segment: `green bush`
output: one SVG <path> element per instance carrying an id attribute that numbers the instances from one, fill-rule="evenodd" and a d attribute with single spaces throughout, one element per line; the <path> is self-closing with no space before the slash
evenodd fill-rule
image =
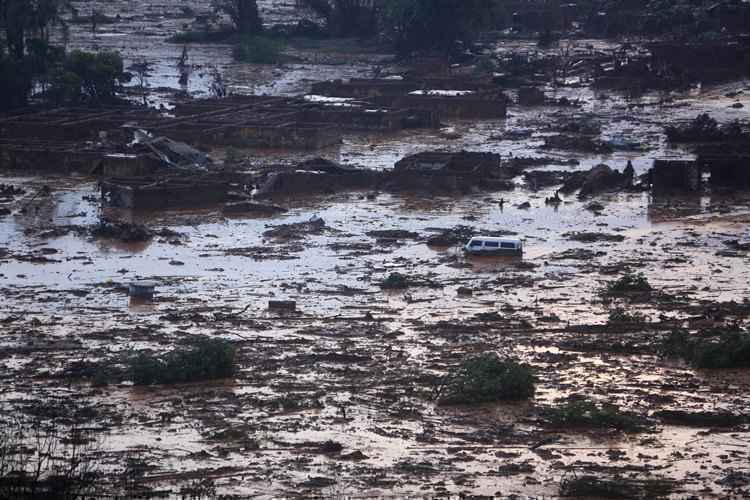
<path id="1" fill-rule="evenodd" d="M 465 361 L 447 378 L 439 389 L 437 400 L 439 404 L 450 405 L 473 404 L 506 400 L 521 400 L 533 397 L 535 390 L 535 380 L 530 368 L 512 359 L 501 359 L 495 352 L 470 358 Z"/>
<path id="2" fill-rule="evenodd" d="M 65 62 L 66 69 L 80 77 L 82 94 L 86 98 L 95 101 L 104 101 L 112 98 L 121 84 L 127 82 L 128 78 L 124 71 L 122 55 L 115 51 L 103 51 L 95 53 L 75 50 L 68 55 Z"/>
<path id="3" fill-rule="evenodd" d="M 380 283 L 381 288 L 386 289 L 398 290 L 399 289 L 405 289 L 409 287 L 409 282 L 408 278 L 404 275 L 399 273 L 391 273 L 387 278 Z"/>
<path id="4" fill-rule="evenodd" d="M 219 339 L 202 338 L 186 349 L 176 350 L 161 356 L 155 356 L 149 353 L 140 353 L 130 360 L 130 374 L 135 385 L 169 384 L 226 378 L 233 376 L 235 372 L 236 349 L 230 342 Z"/>
<path id="5" fill-rule="evenodd" d="M 610 310 L 607 323 L 610 325 L 614 325 L 626 323 L 642 323 L 647 321 L 647 317 L 643 314 L 638 312 L 630 312 L 621 307 L 616 307 Z"/>
<path id="6" fill-rule="evenodd" d="M 255 64 L 275 64 L 281 61 L 281 56 L 284 49 L 284 44 L 279 41 L 260 36 L 245 37 L 235 47 L 233 51 L 234 58 L 238 61 Z"/>
<path id="7" fill-rule="evenodd" d="M 52 103 L 61 104 L 69 102 L 74 103 L 80 101 L 82 95 L 81 91 L 82 87 L 82 79 L 76 74 L 69 71 L 65 71 L 63 67 L 58 67 L 50 74 L 50 81 L 51 85 L 47 92 L 47 97 Z"/>
<path id="8" fill-rule="evenodd" d="M 617 405 L 605 403 L 599 405 L 592 401 L 584 399 L 569 401 L 563 406 L 545 409 L 542 413 L 544 418 L 551 424 L 557 427 L 568 428 L 574 427 L 615 429 L 625 431 L 636 431 L 644 429 L 647 425 L 646 420 L 640 416 L 621 411 Z"/>
<path id="9" fill-rule="evenodd" d="M 696 368 L 711 369 L 750 368 L 750 334 L 744 331 L 736 330 L 734 331 L 724 331 L 704 332 L 696 338 L 690 338 L 688 333 L 681 331 L 672 332 L 664 341 L 662 347 L 662 354 L 671 357 L 679 357 L 684 359 Z"/>
<path id="10" fill-rule="evenodd" d="M 55 102 L 82 102 L 99 103 L 113 100 L 121 85 L 130 80 L 130 75 L 124 71 L 122 55 L 115 51 L 87 52 L 79 50 L 74 50 L 65 56 L 64 61 L 53 69 L 49 77 L 49 87 L 47 91 L 48 98 Z"/>

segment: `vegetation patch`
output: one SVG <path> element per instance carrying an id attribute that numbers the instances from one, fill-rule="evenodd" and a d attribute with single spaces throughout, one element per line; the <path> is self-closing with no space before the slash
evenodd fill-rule
<path id="1" fill-rule="evenodd" d="M 670 495 L 674 488 L 674 483 L 668 480 L 660 479 L 633 479 L 621 477 L 604 478 L 588 475 L 562 480 L 560 487 L 560 495 L 564 497 L 624 498 L 631 499 L 649 499 L 662 497 Z"/>
<path id="2" fill-rule="evenodd" d="M 648 293 L 654 290 L 645 276 L 641 273 L 635 274 L 629 273 L 612 282 L 607 284 L 604 293 L 605 295 L 610 296 L 621 295 L 633 293 Z"/>
<path id="3" fill-rule="evenodd" d="M 400 289 L 405 289 L 409 287 L 409 279 L 405 275 L 398 273 L 391 273 L 388 277 L 381 282 L 380 286 L 384 289 L 391 289 L 395 290 Z"/>
<path id="4" fill-rule="evenodd" d="M 508 358 L 504 359 L 492 352 L 467 359 L 446 378 L 438 389 L 437 403 L 443 405 L 457 405 L 474 404 L 507 400 L 522 400 L 532 398 L 535 392 L 535 378 L 530 368 L 513 359 Z"/>
<path id="5" fill-rule="evenodd" d="M 235 36 L 235 32 L 231 30 L 218 30 L 216 31 L 189 31 L 177 33 L 167 39 L 168 42 L 173 43 L 185 44 L 196 43 L 218 43 L 227 41 Z"/>
<path id="6" fill-rule="evenodd" d="M 226 378 L 233 376 L 236 370 L 236 350 L 232 343 L 219 339 L 202 338 L 196 341 L 188 348 L 175 350 L 161 356 L 156 356 L 149 353 L 140 353 L 130 360 L 129 368 L 131 377 L 135 385 L 169 384 Z"/>
<path id="7" fill-rule="evenodd" d="M 668 126 L 664 129 L 669 141 L 686 143 L 726 141 L 741 138 L 743 134 L 741 126 L 738 122 L 733 122 L 720 127 L 718 122 L 707 114 L 705 113 L 698 116 L 688 124 L 681 126 L 680 125 Z"/>
<path id="8" fill-rule="evenodd" d="M 617 325 L 639 323 L 645 323 L 648 319 L 645 314 L 635 311 L 631 312 L 621 307 L 616 307 L 610 310 L 607 323 L 609 325 Z"/>
<path id="9" fill-rule="evenodd" d="M 570 428 L 611 429 L 629 432 L 635 432 L 643 430 L 649 426 L 646 419 L 638 415 L 622 411 L 617 405 L 605 403 L 599 404 L 587 399 L 568 401 L 565 405 L 555 408 L 551 408 L 543 410 L 543 417 L 555 427 Z"/>
<path id="10" fill-rule="evenodd" d="M 280 62 L 285 45 L 281 42 L 264 36 L 253 36 L 244 38 L 234 47 L 233 55 L 236 60 L 247 63 L 258 64 L 275 64 Z"/>
<path id="11" fill-rule="evenodd" d="M 687 332 L 681 331 L 672 332 L 663 342 L 662 354 L 667 357 L 677 357 L 682 358 L 696 368 L 711 369 L 750 368 L 750 333 L 740 330 L 727 331 L 715 330 L 708 330 L 691 337 Z"/>

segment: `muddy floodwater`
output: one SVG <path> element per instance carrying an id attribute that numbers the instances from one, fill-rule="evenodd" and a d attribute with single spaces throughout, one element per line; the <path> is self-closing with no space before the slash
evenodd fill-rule
<path id="1" fill-rule="evenodd" d="M 141 486 L 176 498 L 184 487 L 210 479 L 218 494 L 234 498 L 326 497 L 557 497 L 564 480 L 586 475 L 669 481 L 673 498 L 740 498 L 750 493 L 750 429 L 747 418 L 731 425 L 686 423 L 657 417 L 665 411 L 747 416 L 750 406 L 750 375 L 747 370 L 702 370 L 660 354 L 662 342 L 675 328 L 699 329 L 730 323 L 745 327 L 750 316 L 750 252 L 731 243 L 750 241 L 750 193 L 717 191 L 677 197 L 630 189 L 582 200 L 571 194 L 556 206 L 545 203 L 561 186 L 536 188 L 519 175 L 513 191 L 454 195 L 396 194 L 371 190 L 273 199 L 290 211 L 270 217 L 227 216 L 218 208 L 142 212 L 101 207 L 98 182 L 86 176 L 0 174 L 0 182 L 24 189 L 0 220 L 0 411 L 55 416 L 51 409 L 85 407 L 106 484 L 117 492 L 128 460 L 138 459 Z M 690 151 L 667 143 L 662 126 L 707 112 L 721 122 L 748 118 L 750 80 L 671 93 L 647 93 L 635 99 L 582 87 L 548 88 L 548 96 L 582 101 L 579 107 L 511 105 L 505 120 L 443 120 L 441 129 L 345 134 L 342 144 L 316 151 L 236 150 L 252 167 L 319 157 L 376 170 L 389 169 L 404 156 L 427 150 L 494 152 L 509 157 L 547 157 L 550 164 L 535 170 L 584 171 L 602 163 L 621 170 L 631 161 L 637 176 L 646 173 L 655 158 L 691 159 Z M 189 52 L 194 69 L 187 91 L 195 98 L 206 97 L 211 66 L 223 71 L 232 92 L 289 96 L 307 94 L 311 81 L 372 76 L 392 59 L 374 49 L 332 43 L 326 47 L 289 46 L 294 62 L 265 66 L 234 63 L 230 46 L 191 44 Z M 179 77 L 175 65 L 183 46 L 164 41 L 192 19 L 179 17 L 180 1 L 122 0 L 98 7 L 121 22 L 96 27 L 73 25 L 68 43 L 73 47 L 121 50 L 129 64 L 144 58 L 156 63 L 149 81 L 151 105 L 169 105 Z M 211 382 L 140 387 L 127 380 L 104 384 L 82 371 L 98 363 L 115 365 L 134 351 L 167 352 L 203 335 L 232 341 L 237 347 L 237 376 Z M 513 356 L 533 367 L 537 391 L 527 402 L 450 407 L 436 404 L 434 387 L 449 370 L 468 356 L 489 352 Z M 574 429 L 550 425 L 543 412 L 567 400 L 586 397 L 642 416 L 649 424 L 634 432 L 595 428 Z M 427 238 L 459 225 L 523 238 L 524 257 L 469 257 L 458 246 L 428 246 Z M 602 155 L 545 148 L 545 138 L 568 121 L 598 122 L 602 140 L 638 145 Z M 104 217 L 143 224 L 157 232 L 150 242 L 130 243 L 92 237 L 85 231 Z M 626 273 L 642 273 L 654 290 L 647 298 L 606 298 L 606 286 Z M 317 216 L 326 222 L 322 230 L 277 238 L 263 234 L 274 226 L 308 221 Z M 296 2 L 260 2 L 268 23 L 287 20 Z M 140 302 L 128 297 L 128 284 L 140 279 L 155 282 L 155 300 Z M 392 272 L 420 278 L 419 284 L 397 292 L 380 287 Z M 641 318 L 637 325 L 614 323 L 609 316 L 616 305 Z M 268 311 L 269 300 L 295 300 L 297 313 Z M 384 238 L 370 233 L 381 230 L 409 231 L 404 237 Z M 605 235 L 593 241 L 577 241 L 576 232 Z M 215 148 L 210 155 L 223 159 L 226 148 Z M 192 3 L 208 11 L 209 1 Z"/>

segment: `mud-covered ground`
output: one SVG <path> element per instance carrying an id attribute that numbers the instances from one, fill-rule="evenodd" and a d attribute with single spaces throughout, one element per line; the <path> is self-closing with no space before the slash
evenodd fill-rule
<path id="1" fill-rule="evenodd" d="M 748 325 L 749 253 L 728 241 L 750 241 L 750 193 L 715 193 L 691 197 L 662 197 L 643 192 L 612 193 L 584 201 L 568 195 L 558 207 L 544 204 L 559 186 L 534 189 L 519 176 L 515 191 L 457 196 L 427 196 L 358 192 L 320 197 L 273 200 L 291 211 L 271 218 L 226 217 L 217 209 L 161 213 L 102 212 L 95 182 L 87 178 L 2 175 L 0 181 L 26 190 L 4 200 L 10 214 L 0 216 L 0 407 L 5 412 L 54 419 L 85 409 L 86 425 L 97 438 L 97 464 L 106 474 L 106 490 L 123 492 L 122 478 L 138 460 L 138 484 L 176 495 L 183 488 L 211 479 L 218 493 L 237 497 L 510 495 L 557 496 L 562 481 L 584 475 L 672 481 L 673 497 L 723 498 L 750 494 L 749 424 L 723 421 L 711 426 L 681 425 L 658 416 L 662 410 L 746 415 L 750 400 L 748 371 L 699 370 L 659 354 L 663 338 L 676 328 L 699 329 L 732 323 Z M 691 157 L 687 151 L 667 145 L 662 126 L 707 111 L 721 121 L 747 118 L 747 111 L 728 107 L 750 93 L 747 81 L 671 95 L 652 94 L 633 100 L 584 88 L 550 89 L 548 95 L 581 99 L 581 108 L 511 106 L 507 120 L 445 123 L 452 131 L 405 132 L 392 135 L 348 135 L 341 146 L 305 155 L 280 151 L 239 151 L 254 165 L 320 156 L 377 169 L 388 168 L 404 155 L 430 149 L 493 151 L 508 155 L 553 158 L 543 170 L 584 170 L 602 162 L 621 170 L 629 159 L 641 175 L 656 157 Z M 85 368 L 115 363 L 132 350 L 166 352 L 204 334 L 232 341 L 238 346 L 238 375 L 229 381 L 135 388 L 130 382 L 103 384 Z M 70 43 L 76 47 L 121 49 L 131 61 L 143 57 L 159 63 L 151 87 L 176 87 L 179 46 L 164 43 L 164 36 L 184 28 L 177 1 L 141 7 L 143 2 L 123 1 L 99 7 L 127 13 L 119 23 L 99 27 L 96 36 L 74 26 Z M 513 355 L 533 366 L 538 390 L 532 401 L 467 407 L 439 407 L 434 401 L 436 382 L 467 356 L 485 352 Z M 340 55 L 330 44 L 323 52 L 336 60 L 263 67 L 232 64 L 230 46 L 207 45 L 189 49 L 194 65 L 219 65 L 235 89 L 282 94 L 305 93 L 307 80 L 373 74 L 372 53 Z M 550 425 L 543 412 L 575 395 L 615 404 L 648 420 L 636 433 L 594 428 L 570 429 Z M 521 235 L 526 247 L 523 259 L 468 258 L 455 247 L 430 247 L 425 241 L 440 230 L 461 225 Z M 603 139 L 640 145 L 606 155 L 543 148 L 544 137 L 571 120 L 600 123 Z M 103 215 L 168 229 L 146 244 L 94 239 L 85 230 Z M 628 273 L 643 273 L 655 291 L 645 295 L 604 300 L 605 285 Z M 325 220 L 325 229 L 289 240 L 263 236 L 270 226 L 308 220 L 315 215 Z M 158 291 L 154 303 L 130 303 L 126 286 L 136 279 L 155 279 Z M 379 282 L 395 271 L 425 283 L 396 293 L 383 290 Z M 298 314 L 281 315 L 266 310 L 269 299 L 296 300 Z M 617 305 L 644 318 L 629 324 L 610 323 L 609 314 Z M 569 237 L 572 232 L 602 232 L 611 241 L 579 242 Z M 395 240 L 366 234 L 386 228 L 413 232 Z M 290 3 L 267 11 L 283 20 Z"/>

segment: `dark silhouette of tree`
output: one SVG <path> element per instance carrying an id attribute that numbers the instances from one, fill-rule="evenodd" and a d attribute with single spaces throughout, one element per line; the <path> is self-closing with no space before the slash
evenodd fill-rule
<path id="1" fill-rule="evenodd" d="M 385 3 L 381 0 L 297 0 L 298 7 L 310 9 L 325 20 L 327 30 L 330 35 L 339 37 L 356 36 L 365 37 L 374 35 L 377 31 L 379 23 L 379 16 Z"/>
<path id="2" fill-rule="evenodd" d="M 498 3 L 494 0 L 390 0 L 384 3 L 384 25 L 394 40 L 398 53 L 408 53 L 414 51 L 435 50 L 447 52 L 455 47 L 457 41 L 468 42 L 472 41 L 480 30 L 493 26 L 498 11 Z"/>
<path id="3" fill-rule="evenodd" d="M 232 21 L 238 33 L 242 35 L 254 35 L 258 34 L 263 30 L 262 21 L 257 4 L 257 0 L 214 0 L 214 7 L 216 11 L 225 13 Z"/>

